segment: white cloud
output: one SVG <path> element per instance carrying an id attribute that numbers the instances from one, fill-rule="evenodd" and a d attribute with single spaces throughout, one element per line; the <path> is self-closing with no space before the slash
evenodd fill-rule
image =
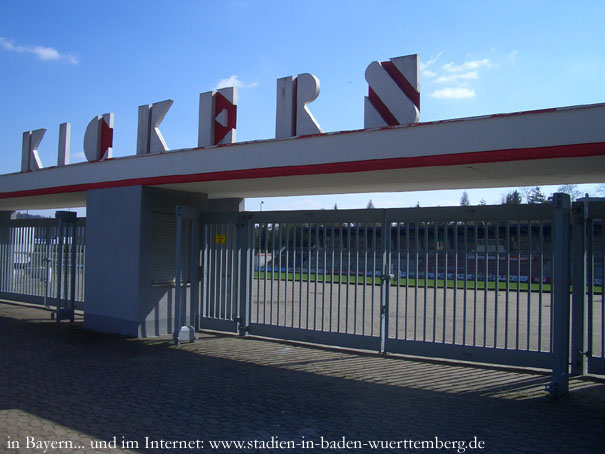
<path id="1" fill-rule="evenodd" d="M 490 67 L 491 63 L 489 59 L 482 59 L 480 60 L 476 60 L 468 61 L 460 65 L 456 65 L 452 62 L 446 64 L 441 67 L 448 72 L 461 72 L 479 69 L 479 68 L 484 67 Z"/>
<path id="2" fill-rule="evenodd" d="M 54 48 L 41 46 L 37 45 L 33 46 L 16 45 L 14 42 L 0 36 L 0 47 L 8 51 L 20 53 L 29 53 L 34 55 L 39 59 L 43 61 L 65 61 L 73 65 L 78 65 L 78 59 L 74 56 L 70 54 L 63 54 Z"/>
<path id="3" fill-rule="evenodd" d="M 513 62 L 515 60 L 518 53 L 518 52 L 519 51 L 515 50 L 507 54 L 507 59 L 511 62 Z"/>
<path id="4" fill-rule="evenodd" d="M 456 82 L 464 80 L 475 80 L 479 78 L 477 71 L 470 71 L 470 72 L 459 74 L 454 74 L 445 76 L 441 76 L 434 81 L 437 83 L 447 83 Z"/>
<path id="5" fill-rule="evenodd" d="M 453 88 L 451 87 L 447 87 L 442 89 L 434 91 L 430 96 L 435 98 L 442 99 L 460 99 L 471 98 L 475 96 L 474 90 L 466 88 L 460 87 Z"/>
<path id="6" fill-rule="evenodd" d="M 434 71 L 429 71 L 430 74 L 426 74 L 426 69 L 422 73 L 431 77 L 430 83 L 443 85 L 448 84 L 443 88 L 435 90 L 428 96 L 439 99 L 466 99 L 475 97 L 474 82 L 480 79 L 480 72 L 484 69 L 497 68 L 497 65 L 487 58 L 469 60 L 459 64 L 451 62 L 441 65 L 438 69 L 434 67 Z M 432 64 L 436 62 L 436 58 L 430 61 Z"/>
<path id="7" fill-rule="evenodd" d="M 61 56 L 59 52 L 55 49 L 50 47 L 35 46 L 31 48 L 31 52 L 35 54 L 39 58 L 44 61 L 51 60 L 60 60 Z"/>
<path id="8" fill-rule="evenodd" d="M 239 80 L 239 76 L 233 75 L 228 78 L 220 80 L 216 85 L 215 89 L 228 88 L 226 87 L 249 88 L 254 87 L 258 84 L 256 82 L 248 83 L 244 83 L 243 81 Z"/>
<path id="9" fill-rule="evenodd" d="M 422 71 L 422 74 L 428 77 L 435 77 L 437 74 L 434 72 L 427 69 L 426 69 Z"/>
<path id="10" fill-rule="evenodd" d="M 435 63 L 440 57 L 443 53 L 444 52 L 440 52 L 437 56 L 431 59 L 429 59 L 426 63 L 420 62 L 420 70 L 424 70 Z"/>

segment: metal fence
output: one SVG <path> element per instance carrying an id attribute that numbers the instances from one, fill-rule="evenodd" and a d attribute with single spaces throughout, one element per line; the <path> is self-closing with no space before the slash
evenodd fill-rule
<path id="1" fill-rule="evenodd" d="M 605 226 L 605 199 L 584 199 L 574 204 L 573 221 L 573 250 L 574 258 L 573 283 L 574 313 L 572 331 L 572 371 L 576 373 L 590 373 L 605 374 L 605 304 L 603 286 L 605 279 L 605 234 L 603 230 Z M 587 357 L 587 362 L 583 361 L 583 356 Z"/>
<path id="2" fill-rule="evenodd" d="M 74 283 L 76 308 L 81 309 L 84 301 L 85 231 L 85 219 L 77 220 L 74 243 L 71 235 L 67 235 L 64 229 L 61 234 L 57 219 L 37 218 L 12 220 L 7 224 L 0 225 L 0 297 L 33 303 L 56 306 L 58 288 L 72 288 L 72 276 L 75 276 Z M 71 274 L 72 266 L 75 267 L 75 273 Z"/>
<path id="3" fill-rule="evenodd" d="M 188 265 L 179 302 L 184 298 L 187 315 L 196 328 L 209 328 L 278 338 L 397 353 L 546 368 L 566 372 L 571 355 L 571 374 L 605 373 L 605 318 L 603 288 L 605 277 L 605 200 L 585 199 L 575 203 L 572 210 L 561 204 L 562 197 L 555 197 L 556 204 L 497 206 L 244 213 L 203 213 L 199 236 L 186 234 Z M 85 219 L 76 220 L 75 234 L 60 233 L 55 219 L 26 219 L 0 225 L 0 297 L 55 306 L 61 275 L 64 289 L 73 288 L 77 307 L 84 307 Z M 190 232 L 197 231 L 197 218 L 191 217 Z"/>
<path id="4" fill-rule="evenodd" d="M 202 230 L 203 260 L 201 327 L 235 330 L 242 324 L 250 334 L 374 350 L 548 368 L 552 364 L 553 244 L 554 206 L 546 205 L 518 206 L 352 210 L 226 214 L 205 214 Z"/>

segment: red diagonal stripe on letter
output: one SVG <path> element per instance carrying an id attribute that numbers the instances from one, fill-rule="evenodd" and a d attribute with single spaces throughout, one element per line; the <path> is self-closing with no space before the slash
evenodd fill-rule
<path id="1" fill-rule="evenodd" d="M 382 102 L 378 96 L 370 86 L 369 91 L 368 97 L 370 101 L 373 106 L 378 112 L 384 121 L 390 126 L 394 126 L 399 125 L 398 121 L 395 117 L 389 110 L 386 105 Z"/>
<path id="2" fill-rule="evenodd" d="M 418 109 L 420 110 L 420 94 L 397 68 L 391 61 L 385 61 L 380 63 L 395 82 L 399 87 Z"/>

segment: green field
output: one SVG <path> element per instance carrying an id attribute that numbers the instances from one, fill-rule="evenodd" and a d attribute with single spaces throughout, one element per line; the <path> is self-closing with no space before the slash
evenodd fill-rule
<path id="1" fill-rule="evenodd" d="M 381 278 L 370 276 L 318 274 L 313 273 L 271 272 L 255 271 L 254 278 L 263 280 L 265 279 L 270 280 L 314 282 L 323 283 L 325 278 L 325 283 L 359 284 L 357 285 L 381 285 Z M 446 283 L 446 279 L 413 279 L 399 278 L 399 285 L 403 287 L 420 287 L 424 288 L 425 284 L 429 288 L 443 288 Z M 516 292 L 517 290 L 521 292 L 527 292 L 530 287 L 530 283 L 502 282 L 489 281 L 487 284 L 487 290 L 495 290 L 498 283 L 498 290 Z M 447 279 L 447 288 L 453 288 L 457 285 L 458 289 L 474 290 L 476 285 L 477 290 L 484 290 L 486 283 L 484 280 L 461 280 Z M 543 283 L 541 287 L 539 283 L 531 283 L 531 292 L 537 292 L 541 291 L 547 293 L 551 292 L 551 284 L 547 283 Z M 602 286 L 594 286 L 593 290 L 595 294 L 602 294 Z M 390 282 L 390 286 L 397 286 L 397 279 Z"/>

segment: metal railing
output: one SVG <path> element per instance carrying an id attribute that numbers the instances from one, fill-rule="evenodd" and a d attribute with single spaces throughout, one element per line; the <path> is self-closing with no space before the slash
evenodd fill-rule
<path id="1" fill-rule="evenodd" d="M 9 223 L 0 225 L 0 297 L 49 306 L 56 304 L 58 279 L 66 280 L 66 287 L 71 288 L 71 267 L 75 266 L 75 293 L 76 307 L 81 309 L 84 301 L 85 233 L 85 219 L 78 219 L 76 226 L 75 244 L 72 244 L 71 237 L 65 237 L 61 241 L 57 219 L 13 219 Z M 75 263 L 71 262 L 75 256 Z"/>

